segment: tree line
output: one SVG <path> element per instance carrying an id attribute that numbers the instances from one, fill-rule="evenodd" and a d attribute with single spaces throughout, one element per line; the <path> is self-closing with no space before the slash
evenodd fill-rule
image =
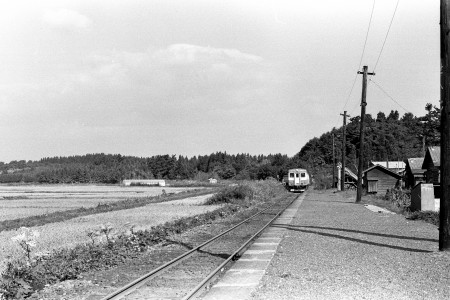
<path id="1" fill-rule="evenodd" d="M 146 158 L 130 156 L 123 156 L 119 154 L 90 154 L 79 156 L 57 157 L 49 157 L 36 161 L 12 161 L 6 164 L 0 162 L 0 183 L 28 182 L 45 183 L 99 183 L 114 184 L 119 183 L 124 179 L 171 179 L 176 180 L 191 179 L 204 181 L 209 178 L 224 179 L 248 179 L 252 180 L 265 179 L 269 177 L 278 178 L 287 172 L 288 167 L 293 167 L 294 162 L 286 155 L 281 154 L 259 155 L 242 154 L 232 155 L 225 152 L 218 152 L 208 155 L 200 155 L 189 158 L 184 156 L 168 155 L 158 155 Z"/>
<path id="2" fill-rule="evenodd" d="M 159 155 L 148 157 L 123 156 L 119 154 L 89 154 L 77 156 L 43 158 L 38 161 L 12 161 L 8 163 L 0 162 L 0 183 L 28 182 L 45 183 L 101 183 L 114 184 L 126 179 L 170 179 L 179 180 L 190 179 L 204 181 L 210 178 L 239 180 L 244 179 L 257 180 L 271 177 L 281 179 L 289 168 L 307 168 L 317 181 L 326 181 L 325 185 L 331 185 L 332 180 L 333 148 L 333 134 L 335 142 L 335 160 L 340 161 L 342 145 L 342 126 L 309 140 L 292 158 L 280 153 L 267 155 L 231 154 L 220 152 L 190 157 L 171 155 Z M 440 131 L 440 109 L 429 103 L 425 107 L 426 114 L 418 118 L 409 112 L 400 117 L 398 110 L 393 110 L 387 115 L 380 111 L 375 118 L 368 113 L 365 117 L 364 168 L 368 167 L 370 161 L 404 161 L 408 158 L 423 156 L 425 147 L 439 145 Z M 346 131 L 346 141 L 345 148 L 347 167 L 356 172 L 359 155 L 359 130 L 360 116 L 350 118 Z"/>
<path id="3" fill-rule="evenodd" d="M 397 110 L 393 110 L 387 115 L 380 111 L 375 118 L 370 114 L 365 114 L 365 135 L 363 143 L 363 165 L 365 170 L 369 165 L 370 161 L 405 161 L 409 158 L 423 157 L 427 146 L 440 146 L 440 108 L 428 103 L 425 107 L 426 115 L 417 117 L 410 113 L 405 113 L 402 117 Z M 341 162 L 342 144 L 342 126 L 341 126 L 308 141 L 294 157 L 298 161 L 302 161 L 312 173 L 316 175 L 316 179 L 321 179 L 331 186 L 332 180 L 333 150 L 333 134 L 335 142 L 335 157 L 337 162 Z M 359 142 L 360 116 L 352 117 L 346 127 L 346 142 L 345 146 L 346 160 L 346 166 L 356 173 L 358 168 L 360 141 Z"/>

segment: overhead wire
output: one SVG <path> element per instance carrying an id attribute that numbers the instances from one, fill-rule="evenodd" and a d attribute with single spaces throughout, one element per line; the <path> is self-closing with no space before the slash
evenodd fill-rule
<path id="1" fill-rule="evenodd" d="M 375 64 L 373 70 L 374 74 L 378 65 L 385 46 L 393 23 L 400 0 L 397 0 L 397 2 L 393 13 L 388 27 L 382 46 L 379 53 Z M 400 107 L 407 112 L 409 112 L 408 110 L 401 105 L 391 96 L 378 84 L 372 79 L 370 78 L 368 83 L 369 85 L 372 81 L 374 83 L 377 88 L 378 88 L 388 97 L 395 103 Z M 356 104 L 352 111 L 352 113 L 357 106 L 356 107 Z"/>
<path id="2" fill-rule="evenodd" d="M 362 52 L 359 63 L 358 67 L 358 71 L 360 69 L 364 55 L 366 47 L 370 29 L 371 24 L 374 10 L 376 0 L 373 0 L 373 3 L 369 21 L 365 39 Z M 347 105 L 352 93 L 355 86 L 358 75 L 356 72 L 355 75 L 351 88 L 349 92 L 345 103 L 342 110 L 344 110 Z M 339 116 L 337 125 L 339 122 L 340 116 Z"/>
<path id="3" fill-rule="evenodd" d="M 374 74 L 380 61 L 381 56 L 382 54 L 392 26 L 400 0 L 397 0 L 397 2 L 393 13 L 386 34 L 381 48 L 375 64 L 373 70 Z M 376 82 L 371 78 L 369 80 L 369 85 L 371 82 L 381 91 L 390 99 L 400 107 L 407 113 L 411 113 L 411 112 L 399 103 Z"/>
<path id="4" fill-rule="evenodd" d="M 394 18 L 396 14 L 396 13 L 400 0 L 397 0 L 397 3 L 395 7 L 394 12 L 391 19 L 386 35 L 384 40 L 379 54 L 376 61 L 375 65 L 373 69 L 373 72 L 375 72 L 375 71 L 380 59 L 385 45 L 391 28 Z"/>
<path id="5" fill-rule="evenodd" d="M 372 79 L 370 77 L 369 81 L 374 83 L 377 88 L 381 90 L 384 94 L 394 102 L 406 112 L 408 113 L 412 113 L 404 107 L 399 103 L 389 94 L 376 82 Z"/>

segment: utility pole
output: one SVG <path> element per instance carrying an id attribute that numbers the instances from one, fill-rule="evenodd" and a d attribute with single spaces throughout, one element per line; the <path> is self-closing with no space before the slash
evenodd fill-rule
<path id="1" fill-rule="evenodd" d="M 362 181 L 363 159 L 364 137 L 364 123 L 366 107 L 367 103 L 366 104 L 367 81 L 367 75 L 375 75 L 375 73 L 367 73 L 368 67 L 363 65 L 363 72 L 358 71 L 358 74 L 363 74 L 362 88 L 361 107 L 360 131 L 360 135 L 359 140 L 360 140 L 359 151 L 358 176 L 357 187 L 357 192 L 356 203 L 361 202 L 362 190 Z"/>
<path id="2" fill-rule="evenodd" d="M 332 188 L 335 188 L 335 169 L 336 165 L 335 156 L 335 135 L 333 131 L 332 136 L 332 149 L 333 161 L 333 165 L 332 182 Z"/>
<path id="3" fill-rule="evenodd" d="M 345 189 L 345 172 L 346 154 L 346 150 L 345 152 L 346 146 L 346 118 L 351 116 L 347 115 L 347 111 L 344 111 L 344 114 L 339 114 L 343 116 L 343 125 L 342 140 L 343 138 L 342 145 L 342 160 L 341 165 L 342 163 L 341 176 L 341 181 L 340 183 L 341 191 L 344 191 Z"/>
<path id="4" fill-rule="evenodd" d="M 450 204 L 450 125 L 449 119 L 450 109 L 450 73 L 449 51 L 450 47 L 448 34 L 450 30 L 448 17 L 450 8 L 450 0 L 440 0 L 440 28 L 441 80 L 440 84 L 441 88 L 441 168 L 440 180 L 441 184 L 440 209 L 439 242 L 439 251 L 450 251 L 450 216 L 449 212 Z"/>

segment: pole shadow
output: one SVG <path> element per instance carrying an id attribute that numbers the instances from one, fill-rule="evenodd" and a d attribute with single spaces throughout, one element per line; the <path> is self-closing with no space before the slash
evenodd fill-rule
<path id="1" fill-rule="evenodd" d="M 214 253 L 209 251 L 201 250 L 203 249 L 198 249 L 197 251 L 198 253 L 202 253 L 217 257 L 224 259 L 227 259 L 230 255 L 231 254 L 225 253 Z M 189 250 L 192 250 L 194 247 L 186 243 L 178 241 L 167 239 L 165 241 L 167 245 L 172 244 L 180 245 L 181 246 Z"/>
<path id="2" fill-rule="evenodd" d="M 313 226 L 293 225 L 289 225 L 290 227 L 299 228 L 306 228 L 319 229 L 330 230 L 348 232 L 365 234 L 369 235 L 385 237 L 392 238 L 410 240 L 423 241 L 434 242 L 438 243 L 438 239 L 421 238 L 415 237 L 411 237 L 403 236 L 388 234 L 376 233 L 364 231 L 350 229 L 346 229 L 330 227 Z M 285 225 L 283 224 L 273 224 L 276 225 Z"/>
<path id="3" fill-rule="evenodd" d="M 390 245 L 383 244 L 364 240 L 333 234 L 325 233 L 316 231 L 308 230 L 301 229 L 292 227 L 288 225 L 275 224 L 273 227 L 284 228 L 289 230 L 307 233 L 317 234 L 322 236 L 336 238 L 350 241 L 360 243 L 376 246 L 393 249 L 411 252 L 422 253 L 432 253 L 433 251 L 417 249 L 398 246 Z"/>

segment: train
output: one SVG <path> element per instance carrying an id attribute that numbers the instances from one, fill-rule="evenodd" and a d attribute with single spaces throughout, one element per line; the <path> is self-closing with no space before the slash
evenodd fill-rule
<path id="1" fill-rule="evenodd" d="M 284 176 L 283 181 L 283 183 L 288 190 L 294 192 L 296 191 L 303 192 L 307 189 L 310 184 L 310 176 L 306 169 L 296 168 L 294 169 L 290 169 L 288 170 L 288 174 Z"/>

